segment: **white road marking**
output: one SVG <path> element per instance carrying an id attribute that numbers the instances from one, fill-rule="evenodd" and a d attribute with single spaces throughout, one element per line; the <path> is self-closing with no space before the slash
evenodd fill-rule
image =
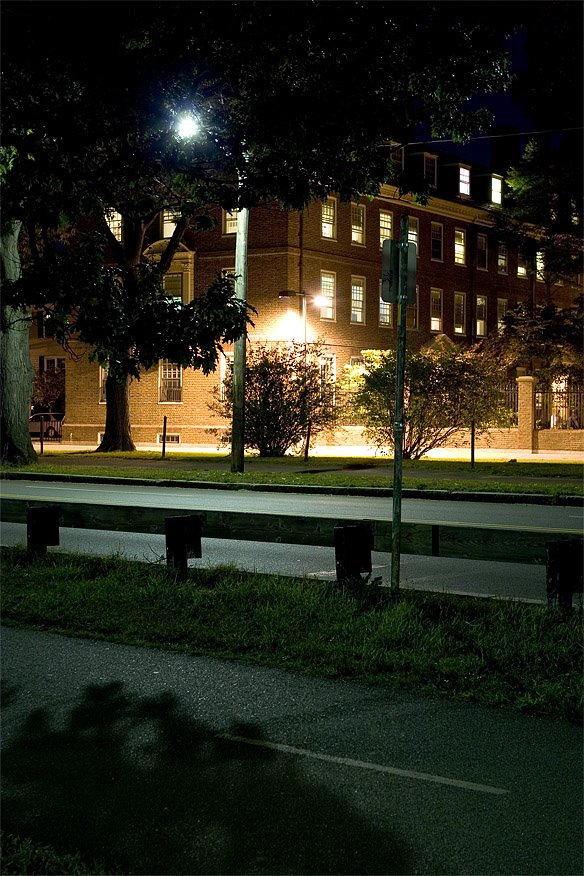
<path id="1" fill-rule="evenodd" d="M 501 796 L 511 793 L 508 789 L 460 780 L 437 775 L 402 769 L 381 764 L 325 754 L 305 749 L 259 739 L 254 739 L 226 733 L 220 734 L 220 738 L 253 746 L 260 747 L 324 761 L 417 780 L 447 785 L 465 790 Z"/>

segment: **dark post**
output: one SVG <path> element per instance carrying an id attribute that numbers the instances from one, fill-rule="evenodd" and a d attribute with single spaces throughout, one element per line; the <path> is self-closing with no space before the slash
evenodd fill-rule
<path id="1" fill-rule="evenodd" d="M 40 440 L 40 454 L 42 455 L 44 451 L 44 414 L 41 414 L 40 421 L 40 434 L 39 432 Z"/>
<path id="2" fill-rule="evenodd" d="M 166 414 L 163 418 L 163 424 L 162 447 L 162 458 L 165 458 L 166 433 L 167 429 L 167 417 Z"/>
<path id="3" fill-rule="evenodd" d="M 474 468 L 475 460 L 475 422 L 474 417 L 471 423 L 471 468 Z"/>
<path id="4" fill-rule="evenodd" d="M 408 238 L 409 216 L 403 213 L 400 224 L 400 248 L 398 306 L 398 321 L 396 375 L 394 438 L 393 501 L 392 526 L 391 583 L 391 591 L 394 596 L 399 590 L 401 534 L 402 467 L 404 424 L 404 395 L 406 332 L 408 265 Z"/>
<path id="5" fill-rule="evenodd" d="M 29 555 L 42 556 L 46 554 L 48 546 L 59 545 L 59 525 L 60 509 L 56 506 L 31 506 L 26 509 L 27 519 L 27 551 Z"/>
<path id="6" fill-rule="evenodd" d="M 202 518 L 197 515 L 182 515 L 184 516 L 169 517 L 165 518 L 165 529 L 167 566 L 174 569 L 181 575 L 186 575 L 188 558 L 192 557 L 197 558 L 202 558 L 202 546 L 201 542 L 202 528 Z"/>
<path id="7" fill-rule="evenodd" d="M 337 580 L 339 583 L 358 580 L 362 572 L 370 573 L 372 571 L 371 552 L 373 545 L 373 533 L 371 524 L 365 523 L 347 523 L 334 527 L 335 556 Z"/>

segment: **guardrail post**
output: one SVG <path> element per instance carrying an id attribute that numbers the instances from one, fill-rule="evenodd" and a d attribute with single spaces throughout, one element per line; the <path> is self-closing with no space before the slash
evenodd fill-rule
<path id="1" fill-rule="evenodd" d="M 368 573 L 372 572 L 371 553 L 373 546 L 373 531 L 371 523 L 348 523 L 334 526 L 334 534 L 335 554 L 337 581 L 340 583 L 360 578 L 361 573 Z"/>
<path id="2" fill-rule="evenodd" d="M 167 566 L 174 569 L 181 574 L 186 574 L 188 558 L 202 558 L 202 545 L 201 541 L 202 529 L 202 518 L 197 515 L 181 515 L 183 516 L 165 517 L 166 554 Z"/>
<path id="3" fill-rule="evenodd" d="M 60 508 L 52 506 L 32 506 L 26 508 L 27 522 L 27 553 L 37 556 L 45 555 L 47 551 L 47 546 L 59 545 L 60 541 L 59 528 Z"/>
<path id="4" fill-rule="evenodd" d="M 584 548 L 583 541 L 579 539 L 571 539 L 569 540 L 560 540 L 546 543 L 546 583 L 548 604 L 556 603 L 566 611 L 571 610 L 573 593 L 578 592 L 583 592 L 583 573 L 584 559 L 583 552 Z"/>

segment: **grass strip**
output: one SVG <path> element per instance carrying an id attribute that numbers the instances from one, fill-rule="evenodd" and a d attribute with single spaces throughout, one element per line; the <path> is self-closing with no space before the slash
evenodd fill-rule
<path id="1" fill-rule="evenodd" d="M 318 458 L 305 462 L 293 456 L 275 460 L 253 457 L 246 460 L 246 470 L 239 474 L 230 473 L 229 462 L 221 458 L 188 454 L 169 456 L 164 459 L 154 452 L 140 451 L 130 454 L 115 453 L 107 454 L 82 451 L 65 454 L 47 453 L 29 466 L 1 466 L 0 471 L 9 472 L 127 477 L 150 480 L 197 481 L 230 484 L 268 484 L 302 486 L 307 485 L 343 487 L 391 487 L 393 480 L 392 459 Z M 507 463 L 477 462 L 473 468 L 467 462 L 453 461 L 420 460 L 403 462 L 403 484 L 405 488 L 454 492 L 489 492 L 539 494 L 552 496 L 569 495 L 584 496 L 584 465 L 573 463 L 535 463 L 527 462 Z"/>
<path id="2" fill-rule="evenodd" d="M 433 695 L 440 695 L 578 722 L 582 719 L 582 605 L 566 615 L 557 607 L 403 590 L 396 601 L 385 588 L 370 586 L 355 592 L 340 588 L 338 583 L 246 573 L 229 567 L 190 570 L 183 581 L 164 567 L 112 557 L 91 557 L 55 552 L 31 561 L 23 547 L 1 548 L 4 622 L 74 635 L 238 660 L 330 678 L 342 678 Z"/>

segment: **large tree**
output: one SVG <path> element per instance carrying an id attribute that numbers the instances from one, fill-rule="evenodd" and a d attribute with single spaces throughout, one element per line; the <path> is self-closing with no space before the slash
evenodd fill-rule
<path id="1" fill-rule="evenodd" d="M 342 198 L 377 192 L 380 184 L 391 180 L 402 190 L 426 196 L 423 180 L 404 178 L 390 157 L 389 142 L 410 143 L 422 122 L 436 136 L 448 135 L 461 140 L 489 123 L 488 113 L 464 111 L 469 97 L 499 89 L 507 83 L 503 38 L 509 31 L 485 4 L 416 3 L 378 4 L 358 2 L 229 3 L 117 3 L 106 16 L 103 3 L 8 3 L 5 7 L 4 125 L 9 144 L 12 132 L 33 131 L 26 148 L 40 147 L 35 161 L 22 166 L 29 178 L 13 177 L 6 200 L 8 215 L 23 219 L 28 227 L 31 255 L 39 260 L 48 258 L 41 231 L 65 216 L 69 223 L 89 222 L 108 243 L 111 258 L 120 270 L 117 283 L 103 290 L 108 297 L 125 295 L 127 307 L 141 295 L 141 278 L 150 274 L 144 252 L 145 233 L 162 208 L 177 208 L 181 219 L 156 268 L 161 275 L 204 203 L 213 202 L 231 209 L 275 198 L 287 207 L 302 208 L 311 200 L 337 191 Z M 107 428 L 102 449 L 132 445 L 128 428 L 120 428 L 120 417 L 129 424 L 127 388 L 130 375 L 119 372 L 108 390 L 108 406 L 117 400 L 116 430 Z M 174 123 L 187 110 L 199 121 L 199 136 L 187 142 L 176 138 Z M 111 234 L 104 217 L 109 208 L 121 213 L 125 232 L 121 246 Z M 45 209 L 31 194 L 44 170 Z M 129 350 L 110 350 L 110 363 L 127 358 Z M 63 310 L 66 301 L 53 301 L 55 311 Z"/>

